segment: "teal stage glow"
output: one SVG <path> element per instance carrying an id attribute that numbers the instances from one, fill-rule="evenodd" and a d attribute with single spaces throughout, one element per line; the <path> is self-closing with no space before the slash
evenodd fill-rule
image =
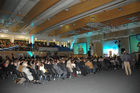
<path id="1" fill-rule="evenodd" d="M 74 50 L 74 54 L 87 54 L 87 43 L 75 43 L 74 45 L 73 52 Z"/>
<path id="2" fill-rule="evenodd" d="M 34 44 L 34 35 L 31 35 L 31 43 Z"/>
<path id="3" fill-rule="evenodd" d="M 75 42 L 75 40 L 73 40 L 71 45 L 70 49 L 73 49 L 73 46 Z"/>
<path id="4" fill-rule="evenodd" d="M 30 56 L 31 58 L 33 55 L 31 51 L 27 51 L 27 52 Z"/>
<path id="5" fill-rule="evenodd" d="M 130 45 L 130 54 L 132 51 L 137 52 L 139 51 L 138 43 L 140 42 L 140 34 L 136 35 L 133 35 L 129 37 Z"/>
<path id="6" fill-rule="evenodd" d="M 117 40 L 114 40 L 110 41 L 105 41 L 103 44 L 103 53 L 106 57 L 107 56 L 119 55 L 119 48 L 117 42 L 115 45 L 115 41 Z"/>

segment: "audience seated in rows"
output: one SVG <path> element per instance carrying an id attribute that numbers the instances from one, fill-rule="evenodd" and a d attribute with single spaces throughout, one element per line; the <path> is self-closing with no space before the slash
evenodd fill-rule
<path id="1" fill-rule="evenodd" d="M 56 47 L 61 49 L 59 50 L 64 50 L 66 48 L 66 50 L 69 50 L 69 48 L 62 46 L 59 46 L 54 43 L 49 43 L 51 44 L 47 45 L 47 42 L 35 42 L 32 46 L 32 44 L 28 42 L 30 41 L 20 40 L 15 40 L 14 43 L 11 43 L 10 40 L 6 39 L 7 40 L 3 39 L 5 40 L 0 40 L 0 48 L 7 48 L 11 47 L 18 46 L 17 48 L 13 48 L 12 50 L 19 51 L 26 51 L 35 50 L 39 50 L 40 47 Z"/>
<path id="2" fill-rule="evenodd" d="M 63 57 L 59 57 L 55 58 L 51 57 L 41 57 L 37 56 L 39 57 L 31 57 L 33 58 L 27 57 L 23 57 L 11 59 L 7 57 L 0 65 L 0 75 L 1 79 L 7 79 L 11 77 L 12 77 L 13 80 L 17 80 L 16 83 L 17 83 L 21 80 L 26 81 L 24 80 L 29 81 L 35 84 L 41 84 L 43 80 L 44 81 L 49 81 L 57 79 L 63 79 L 63 80 L 67 78 L 75 78 L 79 76 L 79 74 L 85 76 L 89 74 L 95 74 L 99 72 L 100 71 L 119 70 L 123 69 L 122 61 L 121 60 L 119 56 L 111 57 L 93 57 L 93 56 L 86 58 L 80 58 L 74 57 L 76 58 L 70 57 L 69 58 Z"/>

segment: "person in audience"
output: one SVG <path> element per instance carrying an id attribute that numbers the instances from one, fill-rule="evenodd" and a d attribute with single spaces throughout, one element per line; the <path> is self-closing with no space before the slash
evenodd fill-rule
<path id="1" fill-rule="evenodd" d="M 93 73 L 93 65 L 90 61 L 89 59 L 86 63 L 85 61 L 85 65 L 87 68 L 88 73 L 89 75 L 92 71 Z"/>
<path id="2" fill-rule="evenodd" d="M 2 70 L 3 68 L 3 75 L 5 79 L 7 79 L 9 74 L 10 74 L 10 67 L 9 69 L 10 60 L 8 59 L 4 62 L 3 66 Z"/>
<path id="3" fill-rule="evenodd" d="M 75 77 L 77 77 L 77 69 L 76 65 L 74 61 L 71 62 L 71 63 L 73 70 L 72 76 Z"/>
<path id="4" fill-rule="evenodd" d="M 113 58 L 110 58 L 111 66 L 114 71 L 116 68 L 116 66 L 115 57 L 111 57 Z"/>
<path id="5" fill-rule="evenodd" d="M 66 78 L 68 73 L 67 72 L 66 64 L 64 60 L 62 59 L 58 64 L 58 65 L 62 70 L 63 72 L 62 79 L 65 79 Z"/>
<path id="6" fill-rule="evenodd" d="M 73 66 L 70 59 L 67 61 L 66 67 L 68 68 L 69 76 L 70 79 L 72 76 L 73 70 Z"/>
<path id="7" fill-rule="evenodd" d="M 81 58 L 79 62 L 78 60 L 78 67 L 80 68 L 81 72 L 82 75 L 85 76 L 87 75 L 87 73 L 84 60 Z"/>
<path id="8" fill-rule="evenodd" d="M 44 64 L 45 63 L 41 62 L 39 68 L 39 69 L 41 72 L 41 77 L 44 77 L 46 81 L 47 77 L 47 72 L 48 72 L 46 68 L 45 70 Z M 48 79 L 49 80 L 50 80 L 49 76 Z"/>
<path id="9" fill-rule="evenodd" d="M 59 60 L 55 60 L 57 61 L 53 61 L 53 67 L 57 73 L 59 78 L 60 78 L 63 73 L 63 70 L 58 66 Z"/>
<path id="10" fill-rule="evenodd" d="M 37 63 L 34 59 L 31 63 L 31 67 L 29 68 L 34 78 L 34 81 L 35 79 L 38 83 L 40 79 L 39 73 L 37 67 Z"/>
<path id="11" fill-rule="evenodd" d="M 47 61 L 47 59 L 44 64 L 44 68 L 48 70 L 48 74 L 50 75 L 50 81 L 51 79 L 55 80 L 56 78 L 57 73 L 56 72 L 54 68 L 53 67 L 53 63 L 52 65 L 51 61 Z"/>
<path id="12" fill-rule="evenodd" d="M 93 72 L 95 75 L 98 68 L 97 63 L 97 58 L 95 57 L 93 57 L 92 61 L 93 67 L 94 65 L 93 70 Z"/>
<path id="13" fill-rule="evenodd" d="M 104 58 L 101 56 L 99 57 L 97 63 L 98 61 L 97 65 L 98 64 L 99 71 L 105 68 Z"/>

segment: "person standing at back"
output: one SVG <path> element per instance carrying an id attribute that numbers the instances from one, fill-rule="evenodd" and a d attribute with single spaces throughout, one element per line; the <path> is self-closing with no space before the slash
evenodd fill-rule
<path id="1" fill-rule="evenodd" d="M 124 49 L 123 54 L 121 58 L 123 62 L 124 66 L 125 72 L 127 76 L 132 74 L 132 73 L 130 65 L 131 58 L 129 54 L 127 53 L 126 52 Z"/>

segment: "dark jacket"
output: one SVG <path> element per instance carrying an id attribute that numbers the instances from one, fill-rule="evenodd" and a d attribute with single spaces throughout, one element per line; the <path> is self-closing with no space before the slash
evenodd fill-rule
<path id="1" fill-rule="evenodd" d="M 130 62 L 131 60 L 131 58 L 129 54 L 123 54 L 121 58 L 123 62 L 126 61 Z"/>

